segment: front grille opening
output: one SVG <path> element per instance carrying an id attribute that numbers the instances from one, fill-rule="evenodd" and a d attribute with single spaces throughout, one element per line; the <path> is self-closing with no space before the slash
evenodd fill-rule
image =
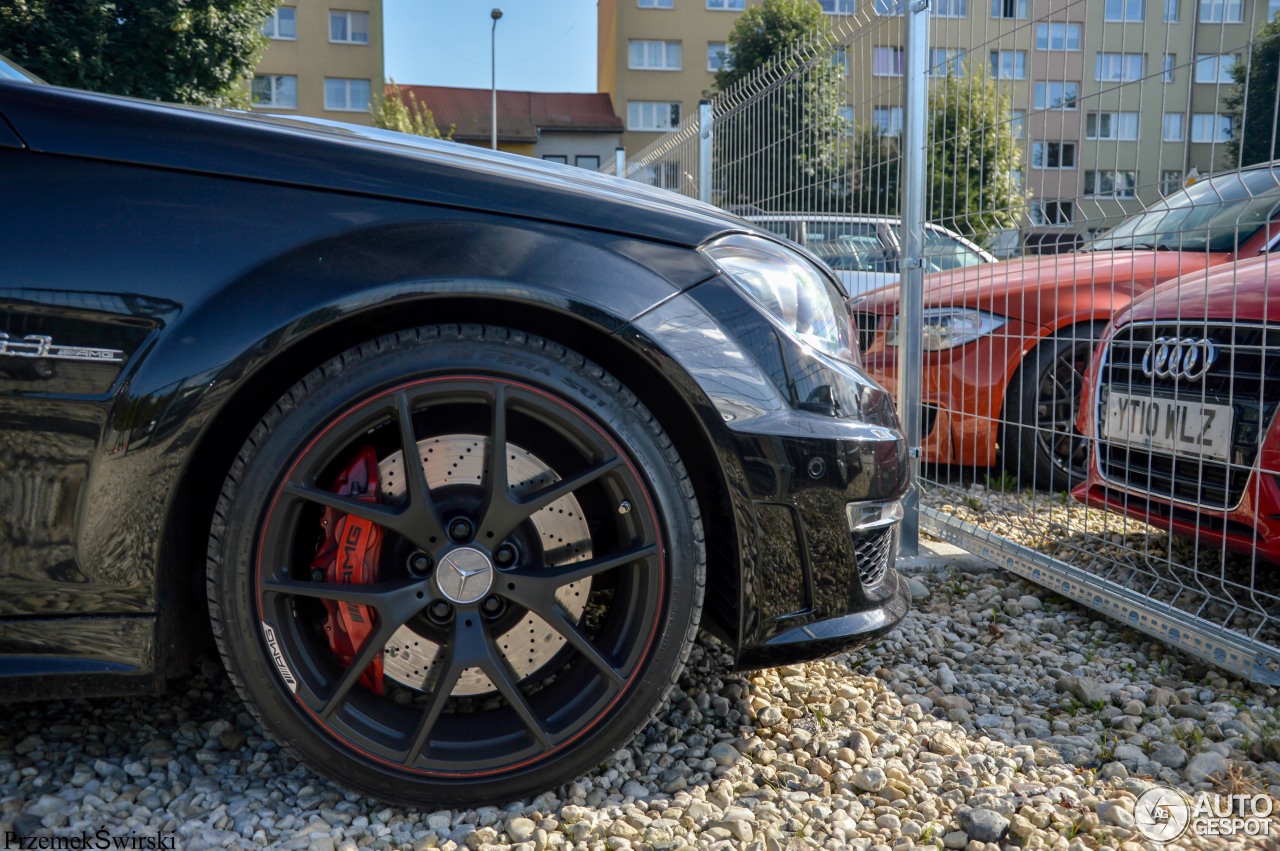
<path id="1" fill-rule="evenodd" d="M 1107 482 L 1164 498 L 1211 509 L 1233 509 L 1240 504 L 1269 422 L 1274 418 L 1280 399 L 1280 329 L 1209 322 L 1184 323 L 1133 324 L 1120 329 L 1108 345 L 1101 374 L 1097 423 L 1098 435 L 1104 434 L 1107 398 L 1113 393 L 1231 407 L 1232 419 L 1228 460 L 1192 453 L 1177 453 L 1101 439 L 1097 448 L 1098 467 Z M 1218 349 L 1218 356 L 1204 376 L 1197 381 L 1145 375 L 1142 362 L 1154 340 L 1161 338 L 1211 340 Z"/>
<path id="2" fill-rule="evenodd" d="M 893 547 L 894 526 L 865 533 L 856 533 L 852 534 L 855 556 L 855 562 L 860 582 L 864 588 L 870 588 L 880 583 L 887 574 Z"/>

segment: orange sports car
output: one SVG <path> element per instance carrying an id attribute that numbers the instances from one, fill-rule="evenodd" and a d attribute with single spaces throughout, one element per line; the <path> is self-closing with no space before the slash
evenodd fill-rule
<path id="1" fill-rule="evenodd" d="M 1272 220 L 1280 209 L 1280 160 L 1270 164 L 1222 174 L 1195 183 L 1126 220 L 1071 254 L 1020 258 L 935 274 L 925 277 L 923 461 L 927 464 L 1004 467 L 1029 486 L 1058 490 L 1079 484 L 1086 474 L 1087 445 L 1075 426 L 1084 374 L 1104 326 L 1115 313 L 1162 281 L 1271 250 L 1280 240 L 1280 223 Z M 883 385 L 897 393 L 899 290 L 895 284 L 851 301 L 866 369 Z"/>

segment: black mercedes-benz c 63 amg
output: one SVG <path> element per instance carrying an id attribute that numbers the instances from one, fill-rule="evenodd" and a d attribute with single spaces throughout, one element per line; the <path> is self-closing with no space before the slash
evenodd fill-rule
<path id="1" fill-rule="evenodd" d="M 600 764 L 647 722 L 675 681 L 700 626 L 725 640 L 744 669 L 843 651 L 897 623 L 910 599 L 892 564 L 909 464 L 890 396 L 862 372 L 840 283 L 805 251 L 713 208 L 626 181 L 451 143 L 329 123 L 167 106 L 46 86 L 7 64 L 0 73 L 0 695 L 16 699 L 156 690 L 213 640 L 233 681 L 266 730 L 305 762 L 350 788 L 387 801 L 458 805 L 529 797 Z"/>

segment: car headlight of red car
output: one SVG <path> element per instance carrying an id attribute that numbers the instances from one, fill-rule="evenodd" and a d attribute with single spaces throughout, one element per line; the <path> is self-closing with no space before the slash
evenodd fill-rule
<path id="1" fill-rule="evenodd" d="M 1006 324 L 1007 320 L 1003 317 L 976 309 L 955 307 L 925 309 L 924 314 L 923 347 L 924 351 L 941 351 L 961 346 L 990 334 Z M 891 322 L 885 345 L 899 346 L 899 327 L 900 317 L 896 316 Z"/>

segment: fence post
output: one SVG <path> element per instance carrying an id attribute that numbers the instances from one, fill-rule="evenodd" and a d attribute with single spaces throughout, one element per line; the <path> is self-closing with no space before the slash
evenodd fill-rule
<path id="1" fill-rule="evenodd" d="M 928 112 L 927 69 L 929 0 L 904 0 L 903 13 L 905 17 L 904 141 L 902 163 L 902 218 L 903 251 L 901 261 L 901 288 L 899 326 L 898 394 L 900 414 L 911 458 L 911 465 L 916 483 L 906 498 L 904 519 L 901 524 L 900 551 L 903 555 L 918 555 L 919 537 L 919 489 L 922 406 L 923 280 L 925 181 L 927 164 L 925 131 Z"/>
<path id="2" fill-rule="evenodd" d="M 699 105 L 699 147 L 698 170 L 698 197 L 700 201 L 710 204 L 712 200 L 711 187 L 712 161 L 713 109 L 710 100 L 700 100 Z"/>
<path id="3" fill-rule="evenodd" d="M 625 148 L 622 146 L 617 146 L 615 150 L 615 173 L 617 177 L 626 179 L 626 161 Z"/>

